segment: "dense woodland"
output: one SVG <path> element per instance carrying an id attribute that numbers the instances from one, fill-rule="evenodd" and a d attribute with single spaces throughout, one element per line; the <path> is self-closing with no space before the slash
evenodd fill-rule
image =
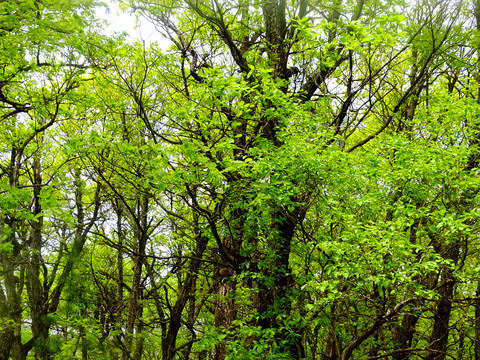
<path id="1" fill-rule="evenodd" d="M 125 35 L 103 36 L 104 21 L 95 18 L 98 5 L 94 0 L 1 0 L 0 13 L 0 359 L 217 360 L 480 359 L 480 0 L 124 0 L 121 8 L 151 22 L 167 45 L 127 41 Z"/>

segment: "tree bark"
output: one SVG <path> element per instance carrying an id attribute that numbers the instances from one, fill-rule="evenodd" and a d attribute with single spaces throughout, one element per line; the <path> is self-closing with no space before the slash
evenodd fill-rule
<path id="1" fill-rule="evenodd" d="M 42 181 L 40 163 L 38 157 L 34 160 L 33 171 L 34 184 L 33 191 L 33 208 L 32 215 L 39 216 L 37 221 L 32 221 L 30 225 L 31 231 L 29 242 L 30 248 L 30 258 L 26 268 L 26 286 L 29 302 L 30 314 L 32 321 L 32 332 L 33 336 L 36 340 L 35 353 L 35 357 L 39 359 L 48 360 L 53 356 L 48 349 L 49 330 L 51 325 L 48 320 L 48 296 L 47 289 L 44 289 L 40 280 L 40 268 L 44 263 L 41 256 L 43 223 L 43 216 L 41 216 L 42 208 L 40 202 L 40 193 Z"/>
<path id="2" fill-rule="evenodd" d="M 480 279 L 477 283 L 476 297 L 474 303 L 475 314 L 474 329 L 475 332 L 474 337 L 474 348 L 475 360 L 480 360 Z"/>
<path id="3" fill-rule="evenodd" d="M 426 360 L 444 360 L 446 356 L 447 344 L 449 332 L 449 322 L 452 305 L 453 294 L 455 281 L 452 270 L 444 268 L 442 272 L 442 283 L 439 290 L 440 297 L 434 317 L 434 323 L 431 335 L 429 341 L 429 347 L 425 357 Z"/>
<path id="4" fill-rule="evenodd" d="M 438 291 L 440 297 L 438 301 L 434 316 L 434 322 L 432 332 L 429 339 L 429 345 L 425 357 L 426 360 L 444 360 L 446 356 L 449 332 L 450 329 L 449 324 L 455 285 L 454 269 L 446 265 L 439 270 L 440 281 Z M 434 242 L 434 249 L 445 259 L 451 260 L 456 264 L 460 248 L 460 244 L 456 242 L 449 244 L 438 244 L 438 240 Z"/>
<path id="5" fill-rule="evenodd" d="M 262 264 L 260 272 L 263 278 L 257 283 L 258 289 L 257 293 L 253 296 L 253 305 L 257 312 L 259 317 L 257 324 L 265 329 L 276 329 L 280 338 L 284 339 L 285 343 L 281 351 L 287 353 L 294 359 L 300 359 L 305 356 L 303 345 L 296 338 L 300 329 L 294 334 L 279 329 L 284 328 L 278 320 L 278 315 L 286 315 L 290 314 L 293 297 L 291 290 L 292 290 L 293 280 L 289 262 L 290 250 L 296 224 L 293 216 L 288 216 L 284 221 L 282 214 L 277 213 L 275 217 L 275 222 L 273 228 L 277 231 L 277 235 L 269 245 L 273 254 L 271 259 L 262 260 L 266 264 Z"/>
<path id="6" fill-rule="evenodd" d="M 235 284 L 233 281 L 229 281 L 235 272 L 230 266 L 216 266 L 215 273 L 215 293 L 217 298 L 215 302 L 215 309 L 214 313 L 215 317 L 215 325 L 218 330 L 228 330 L 236 317 L 236 313 L 235 304 L 233 298 L 228 296 L 235 290 Z M 226 347 L 226 343 L 222 341 L 215 346 L 215 360 L 224 360 L 227 354 Z"/>
<path id="7" fill-rule="evenodd" d="M 139 213 L 137 218 L 137 222 L 134 227 L 134 238 L 135 242 L 134 251 L 132 258 L 133 262 L 133 274 L 131 290 L 127 308 L 126 322 L 125 327 L 125 341 L 124 360 L 128 359 L 139 360 L 141 356 L 137 348 L 142 343 L 136 344 L 137 340 L 142 336 L 134 331 L 137 327 L 137 323 L 141 320 L 141 315 L 143 308 L 141 301 L 143 294 L 142 276 L 143 270 L 143 263 L 145 259 L 145 255 L 147 239 L 147 234 L 148 222 L 147 218 L 149 205 L 148 195 L 145 195 L 138 200 L 138 205 Z"/>

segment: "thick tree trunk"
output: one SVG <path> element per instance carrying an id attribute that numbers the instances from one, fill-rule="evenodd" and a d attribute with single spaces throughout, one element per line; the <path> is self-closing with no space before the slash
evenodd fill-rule
<path id="1" fill-rule="evenodd" d="M 452 306 L 455 284 L 454 270 L 448 266 L 444 266 L 439 270 L 440 281 L 438 291 L 440 297 L 437 303 L 437 307 L 435 311 L 433 328 L 429 340 L 428 350 L 425 356 L 425 360 L 444 360 L 446 356 L 449 332 L 450 328 L 449 323 Z M 460 243 L 440 244 L 434 240 L 434 249 L 445 259 L 452 260 L 454 264 L 457 263 L 460 247 Z"/>
<path id="2" fill-rule="evenodd" d="M 221 254 L 214 269 L 214 281 L 215 303 L 214 316 L 215 314 L 215 326 L 221 331 L 228 331 L 236 317 L 236 305 L 232 295 L 236 288 L 236 284 L 233 278 L 236 272 L 241 266 L 243 259 L 240 254 L 245 235 L 245 221 L 244 217 L 247 212 L 245 209 L 237 208 L 232 211 L 232 215 L 229 226 L 232 232 L 223 241 Z M 227 355 L 226 342 L 216 344 L 214 360 L 223 360 Z"/>
<path id="3" fill-rule="evenodd" d="M 479 280 L 477 284 L 476 297 L 474 302 L 475 314 L 475 318 L 474 327 L 475 331 L 474 340 L 474 348 L 475 360 L 480 360 L 480 282 Z"/>
<path id="4" fill-rule="evenodd" d="M 215 270 L 215 293 L 217 297 L 215 304 L 215 325 L 217 329 L 223 329 L 228 330 L 230 327 L 236 316 L 235 304 L 233 298 L 228 296 L 235 290 L 235 286 L 234 282 L 229 282 L 229 280 L 235 273 L 231 267 L 225 266 L 217 266 Z M 215 360 L 224 360 L 227 354 L 225 342 L 216 345 L 215 354 Z"/>
<path id="5" fill-rule="evenodd" d="M 143 351 L 144 347 L 144 342 L 145 338 L 141 334 L 144 326 L 142 321 L 138 321 L 136 324 L 135 329 L 136 335 L 135 339 L 135 343 L 133 353 L 131 359 L 134 360 L 141 360 L 142 358 Z M 143 311 L 143 307 L 142 305 L 139 309 L 139 319 L 143 318 L 142 317 Z M 143 296 L 142 299 L 143 301 Z"/>
<path id="6" fill-rule="evenodd" d="M 44 289 L 40 277 L 40 267 L 44 264 L 41 256 L 43 223 L 43 216 L 38 216 L 42 213 L 42 208 L 40 202 L 40 195 L 42 180 L 39 159 L 37 158 L 34 162 L 33 171 L 34 175 L 33 202 L 34 204 L 32 214 L 39 217 L 37 221 L 32 221 L 30 225 L 31 231 L 30 237 L 28 242 L 30 249 L 30 258 L 26 268 L 26 286 L 29 302 L 30 312 L 30 316 L 32 320 L 32 332 L 33 336 L 36 340 L 35 355 L 37 359 L 47 360 L 53 357 L 48 348 L 48 344 L 50 325 L 48 318 L 48 289 Z"/>
<path id="7" fill-rule="evenodd" d="M 23 360 L 26 356 L 22 350 L 21 333 L 22 311 L 22 296 L 24 285 L 24 267 L 19 265 L 21 254 L 19 241 L 17 231 L 17 222 L 7 215 L 0 214 L 0 231 L 4 232 L 5 226 L 10 233 L 4 243 L 10 243 L 13 247 L 11 251 L 4 251 L 0 252 L 0 265 L 2 269 L 4 289 L 0 289 L 0 308 L 2 311 L 0 315 L 1 322 L 0 331 L 0 360 L 7 360 L 11 358 L 14 360 Z M 8 169 L 9 183 L 10 187 L 15 188 L 18 184 L 18 176 L 17 151 L 14 146 L 11 151 L 10 162 Z"/>
<path id="8" fill-rule="evenodd" d="M 117 250 L 117 267 L 118 271 L 117 278 L 117 289 L 116 304 L 115 323 L 119 326 L 123 323 L 124 309 L 124 260 L 123 262 L 125 236 L 123 228 L 123 215 L 124 209 L 122 201 L 120 199 L 116 199 L 112 202 L 117 216 L 116 230 L 118 239 L 117 242 L 118 249 Z M 120 334 L 114 336 L 113 343 L 120 348 L 122 341 L 122 335 Z M 116 352 L 113 360 L 117 360 L 119 356 Z"/>
<path id="9" fill-rule="evenodd" d="M 303 347 L 300 341 L 296 341 L 295 337 L 300 331 L 300 329 L 294 334 L 279 329 L 286 329 L 278 320 L 278 315 L 286 316 L 290 314 L 292 301 L 293 298 L 291 292 L 293 280 L 289 263 L 290 250 L 296 224 L 293 217 L 288 217 L 293 220 L 284 220 L 282 215 L 277 213 L 274 228 L 278 235 L 270 245 L 271 256 L 265 260 L 266 263 L 261 266 L 261 272 L 263 279 L 258 284 L 258 290 L 253 299 L 253 305 L 259 315 L 258 325 L 265 329 L 277 329 L 279 337 L 286 341 L 281 351 L 288 354 L 295 359 L 300 359 L 305 356 Z"/>
<path id="10" fill-rule="evenodd" d="M 392 358 L 396 360 L 408 360 L 411 354 L 407 351 L 402 352 L 402 350 L 406 350 L 410 348 L 412 344 L 413 337 L 416 331 L 416 324 L 419 318 L 417 316 L 410 314 L 406 314 L 403 318 L 400 325 L 393 325 L 391 330 L 393 339 L 395 344 L 395 350 L 400 351 L 392 355 Z"/>
<path id="11" fill-rule="evenodd" d="M 429 341 L 430 345 L 425 357 L 426 360 L 444 360 L 446 356 L 447 344 L 450 329 L 449 326 L 450 315 L 451 311 L 455 280 L 452 273 L 452 270 L 444 268 L 442 275 L 442 283 L 439 290 L 440 297 L 434 317 L 434 326 Z"/>
<path id="12" fill-rule="evenodd" d="M 416 331 L 416 325 L 419 319 L 418 316 L 407 313 L 404 316 L 400 325 L 394 324 L 391 325 L 391 331 L 394 344 L 394 348 L 396 352 L 391 357 L 396 360 L 408 360 L 410 357 L 410 352 L 406 351 L 411 347 L 413 338 Z M 410 244 L 416 244 L 417 229 L 419 225 L 419 221 L 417 218 L 410 228 Z M 428 284 L 432 282 L 432 278 L 427 278 L 422 282 Z M 411 121 L 411 118 L 407 119 Z"/>
<path id="13" fill-rule="evenodd" d="M 142 259 L 140 254 L 138 254 L 133 256 L 133 276 L 131 290 L 128 305 L 125 329 L 126 333 L 125 338 L 125 347 L 124 358 L 125 360 L 130 359 L 133 352 L 133 340 L 136 334 L 134 334 L 135 325 L 139 318 L 141 306 L 140 300 L 143 292 L 141 281 L 142 275 Z"/>
<path id="14" fill-rule="evenodd" d="M 5 292 L 1 294 L 2 298 L 2 326 L 0 332 L 0 360 L 6 360 L 10 359 L 17 360 L 22 360 L 26 358 L 26 354 L 22 351 L 21 334 L 20 336 L 22 318 L 21 289 L 23 285 L 19 283 L 20 279 L 15 274 L 15 263 L 5 257 L 2 261 L 4 278 Z"/>

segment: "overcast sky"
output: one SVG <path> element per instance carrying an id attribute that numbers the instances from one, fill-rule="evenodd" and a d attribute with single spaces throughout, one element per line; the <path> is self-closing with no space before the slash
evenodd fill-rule
<path id="1" fill-rule="evenodd" d="M 117 4 L 110 1 L 108 1 L 110 10 L 109 12 L 104 8 L 98 8 L 96 13 L 97 17 L 107 20 L 109 24 L 106 32 L 110 34 L 114 32 L 127 32 L 131 41 L 139 40 L 148 43 L 157 42 L 161 45 L 162 41 L 164 43 L 163 37 L 155 30 L 154 26 L 145 19 L 141 17 L 138 22 L 135 15 L 129 12 L 121 12 L 119 9 Z"/>

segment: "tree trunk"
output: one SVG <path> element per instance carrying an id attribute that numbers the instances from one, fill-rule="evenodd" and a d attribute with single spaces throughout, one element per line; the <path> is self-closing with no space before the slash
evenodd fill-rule
<path id="1" fill-rule="evenodd" d="M 124 289 L 124 261 L 123 263 L 124 248 L 123 250 L 124 245 L 125 235 L 123 229 L 123 212 L 124 210 L 122 202 L 120 199 L 116 199 L 112 202 L 116 213 L 117 219 L 116 230 L 118 239 L 117 246 L 118 246 L 117 253 L 117 267 L 118 271 L 117 284 L 117 292 L 115 322 L 118 326 L 123 323 L 124 307 L 124 297 L 123 293 Z M 114 335 L 113 343 L 117 345 L 117 346 L 121 346 L 122 340 L 122 334 Z M 118 360 L 118 353 L 114 355 Z"/>
<path id="2" fill-rule="evenodd" d="M 475 328 L 474 343 L 474 348 L 475 360 L 480 360 L 480 279 L 477 283 L 476 297 L 474 303 L 475 313 L 474 330 Z"/>
<path id="3" fill-rule="evenodd" d="M 221 254 L 214 269 L 214 277 L 215 305 L 214 312 L 216 328 L 220 331 L 228 331 L 236 317 L 236 305 L 232 295 L 236 288 L 236 284 L 233 278 L 236 272 L 235 270 L 240 268 L 243 259 L 240 254 L 245 235 L 245 226 L 244 217 L 247 211 L 241 208 L 237 208 L 232 211 L 232 218 L 229 225 L 232 232 L 223 241 Z M 216 344 L 214 360 L 223 360 L 228 355 L 226 349 L 226 343 L 222 341 L 221 343 Z"/>
<path id="4" fill-rule="evenodd" d="M 165 337 L 162 341 L 162 360 L 174 360 L 176 353 L 176 339 L 182 323 L 182 314 L 187 302 L 195 294 L 195 284 L 201 264 L 201 260 L 208 243 L 208 238 L 201 236 L 198 232 L 197 236 L 196 247 L 194 254 L 194 258 L 190 260 L 190 263 L 183 286 L 178 292 L 177 299 L 170 313 L 170 319 L 168 329 Z"/>
<path id="5" fill-rule="evenodd" d="M 228 330 L 230 327 L 236 316 L 235 304 L 233 298 L 228 296 L 235 290 L 235 283 L 229 281 L 235 273 L 231 267 L 225 266 L 216 266 L 215 273 L 215 293 L 217 297 L 215 304 L 215 309 L 214 313 L 215 317 L 215 325 L 218 330 Z M 217 344 L 215 350 L 215 360 L 224 360 L 227 354 L 225 341 Z"/>
<path id="6" fill-rule="evenodd" d="M 30 258 L 26 268 L 26 286 L 29 302 L 30 312 L 30 316 L 32 320 L 32 332 L 33 336 L 36 340 L 35 353 L 37 359 L 49 360 L 53 355 L 48 348 L 48 344 L 50 324 L 48 320 L 48 296 L 47 289 L 44 289 L 40 279 L 40 268 L 43 264 L 43 260 L 41 256 L 43 224 L 43 216 L 39 216 L 37 221 L 32 221 L 30 225 L 31 231 L 30 238 L 28 242 L 30 246 Z M 36 216 L 40 215 L 42 211 L 40 203 L 40 195 L 42 180 L 39 159 L 35 158 L 33 168 L 34 177 L 33 200 L 34 204 L 32 214 Z"/>
<path id="7" fill-rule="evenodd" d="M 425 360 L 444 360 L 446 356 L 447 345 L 450 327 L 449 324 L 455 285 L 454 270 L 448 266 L 443 266 L 440 270 L 440 283 L 438 292 L 440 296 L 434 316 L 434 322 L 432 332 L 430 337 L 428 350 L 425 356 Z M 434 242 L 434 246 L 444 259 L 449 259 L 456 263 L 458 258 L 460 244 L 456 243 L 438 246 Z"/>
<path id="8" fill-rule="evenodd" d="M 447 344 L 449 332 L 449 320 L 452 307 L 452 303 L 455 280 L 453 277 L 452 270 L 444 268 L 442 275 L 442 283 L 439 290 L 440 297 L 434 317 L 434 326 L 429 341 L 430 345 L 425 357 L 426 360 L 444 360 L 446 356 Z"/>
<path id="9" fill-rule="evenodd" d="M 140 319 L 143 308 L 141 301 L 143 294 L 142 276 L 143 268 L 143 262 L 145 258 L 145 252 L 146 248 L 148 223 L 147 219 L 148 209 L 148 194 L 139 199 L 138 207 L 140 212 L 137 218 L 138 223 L 134 226 L 134 238 L 136 242 L 132 258 L 133 262 L 133 274 L 131 290 L 127 310 L 125 329 L 125 342 L 124 359 L 131 359 L 134 355 L 138 357 L 142 354 L 138 354 L 134 346 L 134 339 L 141 335 L 135 332 L 137 322 L 141 321 Z"/>
<path id="10" fill-rule="evenodd" d="M 330 320 L 328 336 L 327 335 L 325 350 L 321 357 L 322 360 L 337 360 L 340 358 L 341 348 L 338 342 L 338 338 L 336 332 L 336 315 L 335 313 L 336 309 L 336 305 L 332 303 L 332 307 L 330 313 Z"/>
<path id="11" fill-rule="evenodd" d="M 261 266 L 261 272 L 263 279 L 257 284 L 258 288 L 258 292 L 254 295 L 253 304 L 259 315 L 258 325 L 265 329 L 277 329 L 279 337 L 283 339 L 285 342 L 281 351 L 287 353 L 294 359 L 299 359 L 304 357 L 304 350 L 300 341 L 294 337 L 298 334 L 300 329 L 294 334 L 285 330 L 279 330 L 285 328 L 278 320 L 278 315 L 289 315 L 293 298 L 291 291 L 293 281 L 289 264 L 290 249 L 296 223 L 294 220 L 282 220 L 282 216 L 279 212 L 275 217 L 275 222 L 274 229 L 277 230 L 277 235 L 270 245 L 270 250 L 272 254 L 271 258 L 266 260 L 266 263 Z M 288 219 L 294 219 L 294 216 L 289 216 Z"/>
<path id="12" fill-rule="evenodd" d="M 22 312 L 21 297 L 22 290 L 23 285 L 19 283 L 20 279 L 14 274 L 15 266 L 14 261 L 7 259 L 11 257 L 3 255 L 2 263 L 4 276 L 5 294 L 2 290 L 2 325 L 0 333 L 0 360 L 7 360 L 11 358 L 14 360 L 22 360 L 26 358 L 26 354 L 22 353 L 21 332 Z"/>
<path id="13" fill-rule="evenodd" d="M 416 324 L 419 318 L 417 316 L 410 314 L 406 314 L 403 318 L 400 326 L 396 325 L 392 325 L 392 330 L 391 328 L 392 335 L 395 345 L 395 350 L 400 351 L 392 355 L 392 358 L 396 360 L 408 360 L 411 354 L 407 351 L 402 352 L 402 350 L 406 350 L 410 348 L 412 343 L 413 337 L 415 333 L 416 329 Z"/>

